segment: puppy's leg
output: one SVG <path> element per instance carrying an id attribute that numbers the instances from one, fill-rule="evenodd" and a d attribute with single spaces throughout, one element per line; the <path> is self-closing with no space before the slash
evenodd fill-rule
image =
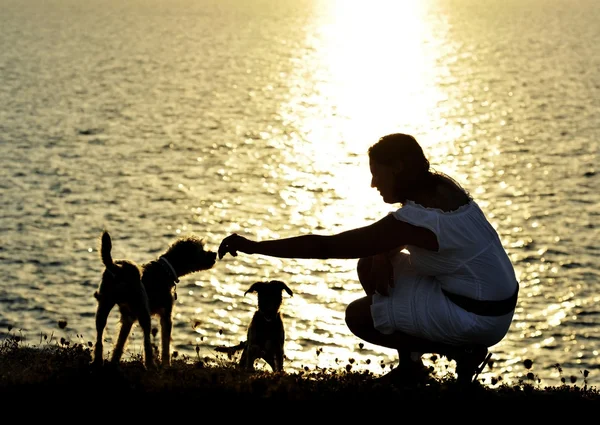
<path id="1" fill-rule="evenodd" d="M 285 336 L 285 332 L 281 316 L 278 319 L 278 325 L 279 331 L 277 337 L 272 341 L 273 345 L 273 351 L 275 359 L 275 364 L 274 371 L 279 372 L 283 371 L 284 350 Z"/>
<path id="2" fill-rule="evenodd" d="M 248 345 L 247 343 L 242 352 L 238 365 L 241 369 L 247 370 L 249 365 L 249 343 Z"/>
<path id="3" fill-rule="evenodd" d="M 239 367 L 245 370 L 250 371 L 254 371 L 254 366 L 255 360 L 259 357 L 260 351 L 260 347 L 256 343 L 256 338 L 255 334 L 257 326 L 256 323 L 258 315 L 259 313 L 255 312 L 248 328 L 246 344 L 242 353 L 239 363 Z"/>
<path id="4" fill-rule="evenodd" d="M 254 371 L 254 365 L 255 361 L 258 357 L 258 353 L 260 352 L 260 348 L 254 344 L 253 345 L 251 341 L 247 341 L 239 361 L 239 367 L 244 370 L 249 371 Z"/>
<path id="5" fill-rule="evenodd" d="M 272 355 L 265 355 L 264 359 L 271 368 L 273 372 L 278 372 L 279 370 L 277 360 L 277 356 L 273 353 L 269 353 Z"/>
<path id="6" fill-rule="evenodd" d="M 126 315 L 121 315 L 121 326 L 118 337 L 111 359 L 111 364 L 118 365 L 122 356 L 126 342 L 132 327 L 135 321 L 133 317 Z"/>
<path id="7" fill-rule="evenodd" d="M 114 303 L 99 301 L 98 304 L 95 320 L 97 336 L 94 351 L 93 361 L 92 364 L 97 365 L 103 365 L 103 333 L 106 326 L 108 317 L 110 312 L 116 303 Z"/>
<path id="8" fill-rule="evenodd" d="M 263 359 L 268 363 L 271 368 L 273 372 L 278 372 L 282 371 L 283 367 L 283 344 L 271 340 L 266 342 L 265 346 Z"/>
<path id="9" fill-rule="evenodd" d="M 170 366 L 171 362 L 170 344 L 171 340 L 172 326 L 172 317 L 171 310 L 166 310 L 161 316 L 161 356 L 161 361 L 162 365 L 166 367 Z"/>
<path id="10" fill-rule="evenodd" d="M 277 372 L 281 372 L 283 370 L 284 352 L 284 347 L 282 342 L 281 344 L 276 347 L 274 347 L 275 351 L 274 356 L 274 365 L 272 365 L 273 370 Z"/>

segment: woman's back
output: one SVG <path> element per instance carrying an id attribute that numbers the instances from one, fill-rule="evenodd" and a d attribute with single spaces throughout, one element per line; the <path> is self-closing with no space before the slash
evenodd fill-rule
<path id="1" fill-rule="evenodd" d="M 445 212 L 439 209 L 427 208 L 413 202 L 408 202 L 393 214 L 397 219 L 406 221 L 413 225 L 427 228 L 435 234 L 438 240 L 439 250 L 436 252 L 413 246 L 406 247 L 411 255 L 411 264 L 418 273 L 436 277 L 440 282 L 444 290 L 478 300 L 501 300 L 509 297 L 514 293 L 517 283 L 513 267 L 495 230 L 488 221 L 476 202 L 472 201 L 451 212 Z"/>

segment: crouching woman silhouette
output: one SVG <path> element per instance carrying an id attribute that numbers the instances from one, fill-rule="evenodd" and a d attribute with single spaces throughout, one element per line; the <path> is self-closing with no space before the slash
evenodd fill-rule
<path id="1" fill-rule="evenodd" d="M 368 151 L 372 187 L 377 189 L 386 204 L 400 204 L 399 208 L 370 225 L 331 235 L 305 235 L 275 240 L 253 241 L 234 233 L 223 239 L 218 250 L 220 259 L 227 253 L 234 256 L 239 252 L 284 258 L 339 259 L 358 259 L 357 273 L 366 295 L 347 305 L 345 320 L 351 332 L 366 342 L 398 350 L 400 365 L 379 379 L 383 382 L 408 384 L 419 382 L 428 376 L 421 359 L 422 353 L 437 353 L 456 361 L 457 381 L 470 384 L 489 359 L 488 348 L 500 342 L 507 334 L 513 319 L 519 288 L 513 267 L 496 231 L 476 202 L 455 180 L 444 174 L 431 171 L 429 162 L 415 138 L 408 134 L 396 133 L 381 137 Z"/>

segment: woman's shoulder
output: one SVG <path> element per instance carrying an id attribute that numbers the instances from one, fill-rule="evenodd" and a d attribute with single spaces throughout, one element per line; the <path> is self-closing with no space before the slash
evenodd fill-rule
<path id="1" fill-rule="evenodd" d="M 423 212 L 429 212 L 443 214 L 451 214 L 464 211 L 470 208 L 474 202 L 471 196 L 464 190 L 458 186 L 451 184 L 440 183 L 429 193 L 425 194 L 414 200 L 408 200 L 401 206 L 400 210 L 420 209 Z"/>
<path id="2" fill-rule="evenodd" d="M 450 206 L 448 205 L 440 206 L 442 205 L 425 205 L 410 200 L 403 204 L 396 212 L 399 214 L 435 215 L 450 216 L 458 215 L 472 210 L 476 207 L 476 203 L 471 198 L 469 201 L 463 204 L 458 204 Z"/>
<path id="3" fill-rule="evenodd" d="M 438 175 L 438 182 L 430 192 L 423 195 L 419 202 L 414 203 L 420 205 L 426 209 L 437 211 L 444 213 L 452 213 L 466 209 L 471 205 L 472 199 L 468 192 L 464 189 L 453 179 L 445 175 Z"/>

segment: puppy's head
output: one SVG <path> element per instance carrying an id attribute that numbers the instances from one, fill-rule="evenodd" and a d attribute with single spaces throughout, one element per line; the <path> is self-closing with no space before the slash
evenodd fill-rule
<path id="1" fill-rule="evenodd" d="M 175 270 L 178 278 L 179 277 L 192 273 L 212 268 L 216 261 L 217 253 L 205 249 L 204 240 L 195 236 L 188 236 L 177 239 L 161 257 L 165 257 Z"/>
<path id="2" fill-rule="evenodd" d="M 282 292 L 285 291 L 291 296 L 293 296 L 293 292 L 284 282 L 276 280 L 269 281 L 260 281 L 253 283 L 249 289 L 245 293 L 245 295 L 255 292 L 258 296 L 258 310 L 268 319 L 274 318 L 279 312 L 282 301 Z"/>
<path id="3" fill-rule="evenodd" d="M 113 260 L 111 253 L 112 248 L 112 244 L 110 236 L 108 232 L 104 231 L 101 238 L 101 247 L 100 251 L 102 261 L 105 266 L 99 290 L 94 293 L 94 297 L 99 301 L 106 300 L 111 300 L 116 303 L 122 302 L 133 288 L 139 288 L 141 285 L 141 269 L 136 263 L 126 260 Z"/>

